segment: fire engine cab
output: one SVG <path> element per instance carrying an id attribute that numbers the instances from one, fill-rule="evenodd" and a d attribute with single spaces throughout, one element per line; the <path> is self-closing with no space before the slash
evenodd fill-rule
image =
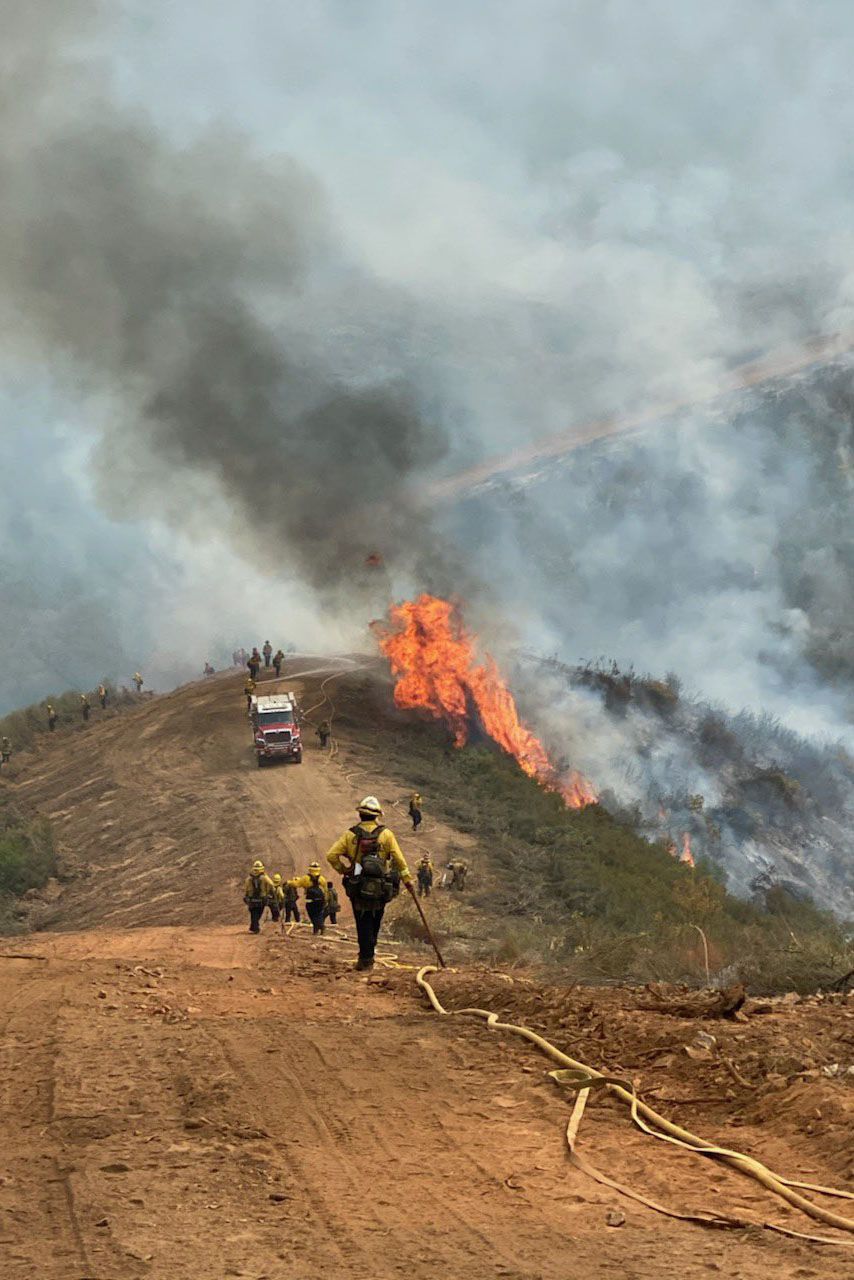
<path id="1" fill-rule="evenodd" d="M 251 703 L 250 714 L 254 735 L 254 747 L 259 768 L 278 759 L 301 764 L 302 750 L 300 730 L 297 720 L 297 707 L 295 693 L 289 693 L 254 697 Z"/>

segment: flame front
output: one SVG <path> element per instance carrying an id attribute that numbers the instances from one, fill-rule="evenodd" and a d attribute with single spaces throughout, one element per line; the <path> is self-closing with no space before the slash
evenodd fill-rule
<path id="1" fill-rule="evenodd" d="M 692 852 L 690 834 L 685 831 L 682 836 L 682 848 L 679 861 L 684 864 L 691 867 L 695 867 L 695 861 Z"/>
<path id="2" fill-rule="evenodd" d="M 394 695 L 396 704 L 403 708 L 422 708 L 446 723 L 454 735 L 455 746 L 462 747 L 468 741 L 473 713 L 486 733 L 518 762 L 523 771 L 548 789 L 558 792 L 570 808 L 581 808 L 598 800 L 591 784 L 574 770 L 561 776 L 551 762 L 543 745 L 519 718 L 515 702 L 494 660 L 487 655 L 482 662 L 477 661 L 475 639 L 465 631 L 458 609 L 450 602 L 424 593 L 415 600 L 390 607 L 391 626 L 377 624 L 375 628 L 381 650 L 389 660 L 396 683 Z"/>

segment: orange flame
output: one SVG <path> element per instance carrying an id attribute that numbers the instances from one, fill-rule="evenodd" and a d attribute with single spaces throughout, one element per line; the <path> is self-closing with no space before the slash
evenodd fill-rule
<path id="1" fill-rule="evenodd" d="M 487 735 L 516 759 L 523 771 L 548 789 L 558 792 L 570 808 L 582 808 L 598 800 L 591 784 L 575 771 L 559 776 L 542 744 L 520 720 L 515 702 L 494 660 L 488 654 L 482 662 L 476 661 L 475 638 L 466 632 L 456 606 L 448 601 L 424 593 L 415 600 L 390 607 L 391 627 L 376 623 L 375 628 L 381 650 L 388 659 L 397 681 L 394 694 L 396 704 L 403 708 L 422 708 L 445 722 L 454 734 L 455 747 L 463 747 L 468 740 L 473 710 Z"/>
<path id="2" fill-rule="evenodd" d="M 695 867 L 695 861 L 692 853 L 690 835 L 687 831 L 682 834 L 682 849 L 680 857 L 680 862 L 691 867 Z"/>

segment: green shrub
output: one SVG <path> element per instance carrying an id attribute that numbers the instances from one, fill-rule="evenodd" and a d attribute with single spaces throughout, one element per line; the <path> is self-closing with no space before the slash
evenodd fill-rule
<path id="1" fill-rule="evenodd" d="M 40 887 L 56 872 L 56 859 L 49 828 L 45 823 L 36 823 L 31 826 L 8 830 L 0 836 L 0 891 L 19 896 L 31 889 Z"/>

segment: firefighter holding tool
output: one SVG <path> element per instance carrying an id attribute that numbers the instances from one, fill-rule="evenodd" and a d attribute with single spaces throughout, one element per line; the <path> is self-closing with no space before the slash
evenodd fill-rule
<path id="1" fill-rule="evenodd" d="M 377 942 L 386 905 L 394 895 L 395 878 L 410 886 L 412 878 L 404 856 L 392 831 L 381 822 L 383 811 L 377 797 L 369 795 L 362 800 L 357 809 L 359 822 L 342 834 L 327 853 L 327 861 L 343 878 L 344 887 L 353 909 L 359 945 L 359 957 L 354 967 L 358 970 L 373 969 Z"/>

